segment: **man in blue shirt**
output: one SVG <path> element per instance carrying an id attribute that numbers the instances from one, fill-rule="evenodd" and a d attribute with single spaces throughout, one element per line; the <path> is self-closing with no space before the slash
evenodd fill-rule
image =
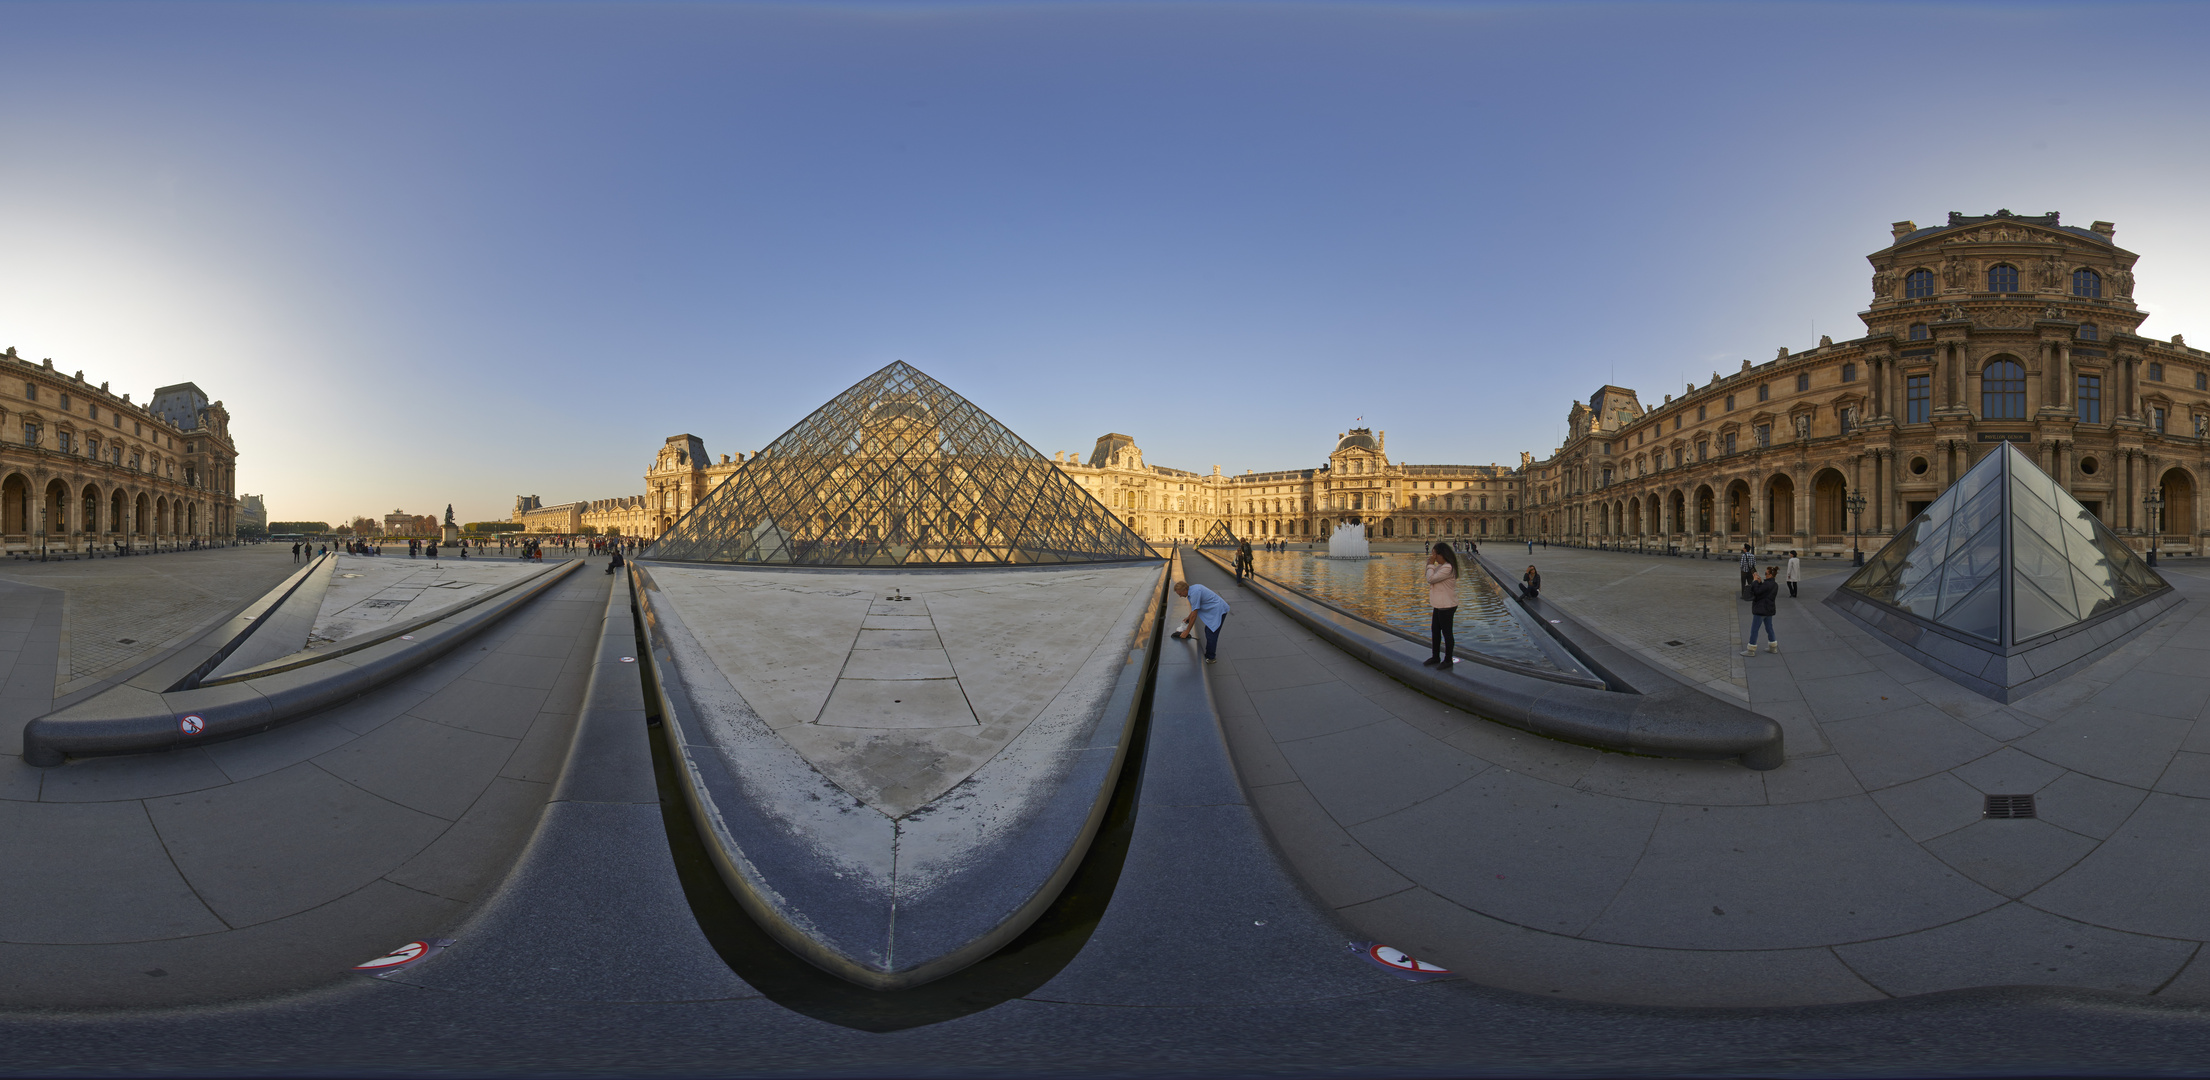
<path id="1" fill-rule="evenodd" d="M 1183 628 L 1172 635 L 1176 639 L 1185 639 L 1193 633 L 1195 626 L 1201 623 L 1205 631 L 1205 663 L 1214 663 L 1218 637 L 1225 618 L 1230 613 L 1230 606 L 1217 594 L 1205 586 L 1178 580 L 1174 586 L 1175 593 L 1188 601 L 1191 609 L 1183 624 Z"/>

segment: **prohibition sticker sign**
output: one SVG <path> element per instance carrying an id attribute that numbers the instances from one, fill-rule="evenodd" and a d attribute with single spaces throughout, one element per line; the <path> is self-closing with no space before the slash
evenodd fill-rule
<path id="1" fill-rule="evenodd" d="M 382 977 L 432 956 L 454 943 L 453 939 L 423 939 L 409 942 L 382 956 L 352 967 L 351 971 L 378 977 Z"/>
<path id="2" fill-rule="evenodd" d="M 186 735 L 196 735 L 202 733 L 205 727 L 205 721 L 201 716 L 194 714 L 188 714 L 179 718 L 179 731 Z"/>
<path id="3" fill-rule="evenodd" d="M 1352 942 L 1350 946 L 1351 951 L 1361 954 L 1365 959 L 1410 981 L 1428 981 L 1452 977 L 1454 973 L 1448 969 L 1413 957 L 1396 948 L 1371 942 Z"/>

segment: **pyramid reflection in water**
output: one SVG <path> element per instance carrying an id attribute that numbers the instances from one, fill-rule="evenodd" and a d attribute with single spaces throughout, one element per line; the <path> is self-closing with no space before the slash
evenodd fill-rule
<path id="1" fill-rule="evenodd" d="M 1981 692 L 2005 701 L 2030 693 L 2090 662 L 2177 599 L 2172 589 L 2125 544 L 2011 443 L 2006 443 L 1973 467 L 1832 594 L 1828 601 L 1923 663 Z"/>
<path id="2" fill-rule="evenodd" d="M 775 440 L 705 498 L 647 553 L 658 560 L 836 567 L 1087 563 L 1157 558 L 1157 553 L 1113 513 L 1027 443 L 960 395 L 901 361 L 864 378 Z"/>

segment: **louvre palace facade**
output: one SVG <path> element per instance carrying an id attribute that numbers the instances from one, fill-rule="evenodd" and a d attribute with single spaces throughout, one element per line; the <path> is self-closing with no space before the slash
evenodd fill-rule
<path id="1" fill-rule="evenodd" d="M 28 555 L 157 550 L 235 538 L 238 502 L 235 496 L 236 449 L 229 432 L 227 409 L 190 382 L 158 388 L 149 402 L 133 403 L 128 395 L 86 381 L 83 371 L 70 374 L 55 370 L 51 360 L 35 363 L 19 358 L 11 346 L 0 358 L 0 513 L 0 553 Z"/>
<path id="2" fill-rule="evenodd" d="M 1872 294 L 1863 337 L 1777 356 L 1646 403 L 1632 390 L 1609 385 L 1570 409 L 1567 445 L 1524 477 L 1530 530 L 1573 541 L 1839 552 L 1851 545 L 1850 495 L 1862 495 L 1861 527 L 1867 537 L 1889 537 L 1975 462 L 2004 442 L 2014 443 L 2085 506 L 2137 548 L 2149 545 L 2154 527 L 2165 551 L 2196 551 L 2205 527 L 2197 494 L 2210 458 L 2210 353 L 2137 333 L 2147 314 L 2133 302 L 2135 254 L 2115 245 L 2112 223 L 2063 226 L 2058 214 L 2018 215 L 2006 210 L 1982 217 L 1953 213 L 1938 227 L 1896 222 L 1890 245 L 1870 255 Z"/>

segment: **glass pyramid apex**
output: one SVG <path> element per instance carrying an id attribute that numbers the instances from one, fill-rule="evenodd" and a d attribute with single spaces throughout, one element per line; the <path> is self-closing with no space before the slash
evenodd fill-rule
<path id="1" fill-rule="evenodd" d="M 2007 442 L 1972 467 L 1842 585 L 1839 591 L 1884 605 L 1913 618 L 1998 646 L 2013 646 L 2125 608 L 2171 588 L 2142 559 L 2013 444 Z"/>
<path id="2" fill-rule="evenodd" d="M 1238 547 L 1241 541 L 1227 525 L 1224 520 L 1215 520 L 1195 546 L 1203 548 L 1208 547 Z"/>
<path id="3" fill-rule="evenodd" d="M 1087 563 L 1158 558 L 1155 550 L 1063 470 L 968 400 L 901 360 L 862 379 L 773 441 L 700 501 L 644 554 L 670 561 L 830 567 Z"/>

